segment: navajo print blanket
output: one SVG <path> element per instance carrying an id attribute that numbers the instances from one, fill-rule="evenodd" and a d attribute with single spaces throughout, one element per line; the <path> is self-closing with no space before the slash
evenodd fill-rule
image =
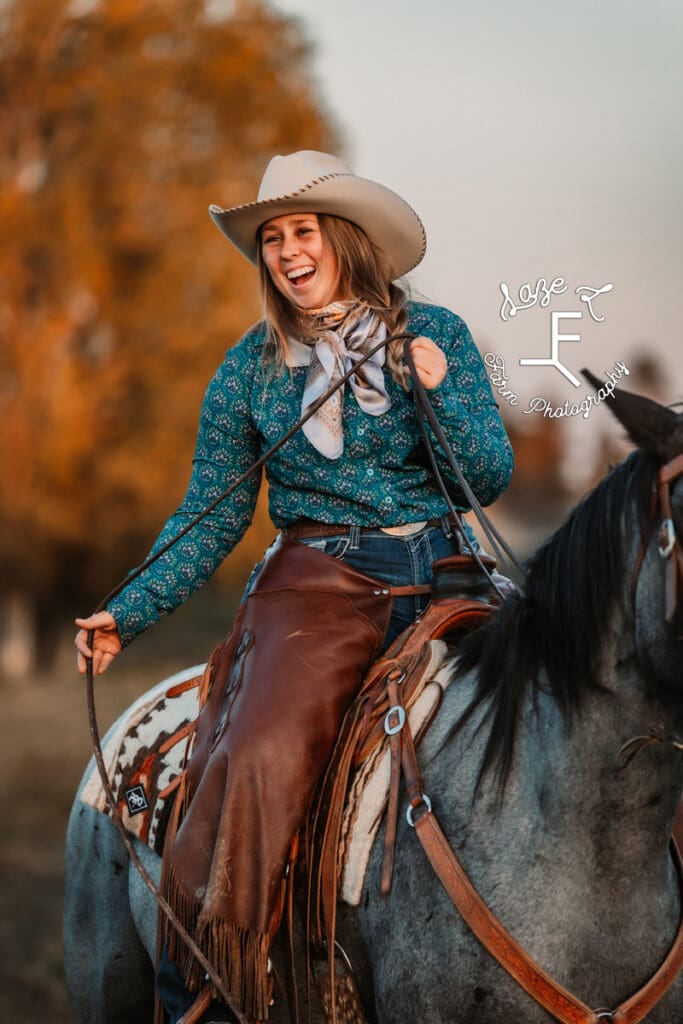
<path id="1" fill-rule="evenodd" d="M 162 850 L 166 817 L 164 811 L 173 795 L 186 761 L 198 711 L 198 692 L 205 666 L 199 664 L 162 682 L 140 697 L 117 722 L 106 738 L 103 754 L 120 813 L 129 832 L 158 852 Z M 341 833 L 339 894 L 346 903 L 356 906 L 360 901 L 367 865 L 388 795 L 390 772 L 390 753 L 385 739 L 356 771 L 349 793 Z M 418 737 L 422 728 L 431 718 L 453 673 L 443 668 L 447 647 L 443 641 L 430 641 L 431 653 L 412 703 L 407 711 L 413 734 Z M 80 800 L 102 812 L 107 813 L 107 801 L 97 768 L 93 761 Z"/>
<path id="2" fill-rule="evenodd" d="M 166 818 L 164 811 L 178 784 L 186 759 L 198 712 L 198 693 L 205 666 L 199 665 L 182 671 L 158 684 L 139 698 L 112 727 L 103 744 L 103 756 L 117 804 L 127 831 L 160 853 L 163 843 L 163 828 Z M 96 764 L 92 761 L 81 795 L 82 801 L 102 812 L 107 813 L 107 800 Z"/>

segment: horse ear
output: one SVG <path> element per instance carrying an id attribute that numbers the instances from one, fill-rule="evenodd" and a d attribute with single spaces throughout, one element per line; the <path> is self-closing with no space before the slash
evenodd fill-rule
<path id="1" fill-rule="evenodd" d="M 588 370 L 584 368 L 581 373 L 597 392 L 603 391 L 605 399 L 614 415 L 625 428 L 632 441 L 637 445 L 666 462 L 683 451 L 683 415 L 651 399 L 616 388 L 612 385 L 603 383 Z"/>

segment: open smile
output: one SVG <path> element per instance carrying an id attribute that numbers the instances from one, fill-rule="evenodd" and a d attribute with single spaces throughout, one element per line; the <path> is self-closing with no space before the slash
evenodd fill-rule
<path id="1" fill-rule="evenodd" d="M 296 288 L 307 283 L 312 279 L 316 272 L 316 268 L 311 265 L 305 265 L 286 272 L 287 281 Z"/>

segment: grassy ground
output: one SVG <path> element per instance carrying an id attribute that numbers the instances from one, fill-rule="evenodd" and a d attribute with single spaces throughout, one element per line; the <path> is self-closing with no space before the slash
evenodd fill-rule
<path id="1" fill-rule="evenodd" d="M 76 787 L 91 754 L 83 681 L 76 671 L 70 629 L 57 656 L 55 668 L 21 684 L 0 681 L 0 705 L 2 709 L 2 739 L 0 743 L 0 813 L 2 824 L 0 847 L 0 1020 L 5 1024 L 74 1024 L 65 988 L 62 960 L 63 845 L 66 826 Z M 139 694 L 174 671 L 206 660 L 214 646 L 222 640 L 230 624 L 235 604 L 208 591 L 139 639 L 96 684 L 98 718 L 102 733 Z"/>

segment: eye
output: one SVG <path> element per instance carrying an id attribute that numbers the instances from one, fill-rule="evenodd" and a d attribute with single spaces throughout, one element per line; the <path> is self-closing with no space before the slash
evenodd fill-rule
<path id="1" fill-rule="evenodd" d="M 309 227 L 303 227 L 299 229 L 298 230 L 298 234 L 301 235 L 307 234 L 312 232 L 313 229 Z"/>
<path id="2" fill-rule="evenodd" d="M 272 234 L 263 237 L 262 242 L 263 245 L 267 245 L 279 240 L 279 236 Z"/>

